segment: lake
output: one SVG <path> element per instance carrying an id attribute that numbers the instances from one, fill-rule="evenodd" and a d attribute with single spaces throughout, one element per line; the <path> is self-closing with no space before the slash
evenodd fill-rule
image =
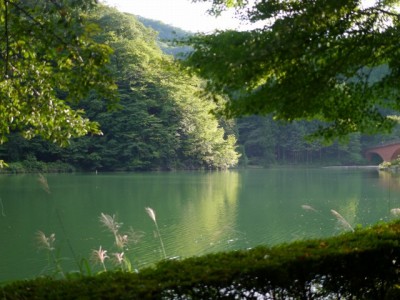
<path id="1" fill-rule="evenodd" d="M 400 207 L 400 183 L 399 178 L 373 168 L 359 169 L 343 168 L 292 169 L 279 168 L 275 169 L 254 169 L 219 172 L 124 173 L 86 174 L 45 174 L 47 183 L 37 175 L 0 175 L 0 282 L 28 278 L 49 273 L 47 252 L 39 248 L 35 237 L 39 230 L 48 235 L 55 233 L 55 253 L 61 261 L 65 271 L 77 270 L 75 261 L 90 258 L 92 250 L 102 248 L 107 249 L 110 256 L 115 249 L 113 236 L 99 221 L 101 213 L 113 216 L 121 223 L 120 232 L 135 232 L 135 240 L 125 254 L 137 269 L 149 266 L 163 258 L 160 235 L 168 258 L 182 258 L 220 251 L 250 248 L 260 244 L 269 245 L 303 239 L 336 235 L 351 229 L 338 221 L 331 211 L 335 209 L 353 228 L 391 220 L 390 209 Z M 160 236 L 154 222 L 145 211 L 146 206 L 155 210 Z M 92 270 L 99 271 L 101 266 L 94 266 Z"/>

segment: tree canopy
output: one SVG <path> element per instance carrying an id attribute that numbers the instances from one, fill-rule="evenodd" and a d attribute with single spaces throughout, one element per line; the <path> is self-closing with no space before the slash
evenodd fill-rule
<path id="1" fill-rule="evenodd" d="M 242 18 L 258 24 L 258 28 L 250 31 L 217 31 L 209 35 L 202 34 L 187 39 L 194 49 L 182 63 L 193 71 L 208 80 L 208 90 L 212 93 L 223 93 L 229 96 L 229 101 L 223 110 L 223 114 L 233 117 L 244 115 L 259 114 L 263 115 L 272 114 L 275 119 L 290 121 L 301 119 L 318 119 L 325 122 L 317 130 L 318 134 L 330 139 L 347 135 L 352 132 L 373 133 L 389 131 L 396 123 L 396 118 L 389 115 L 400 109 L 399 83 L 400 75 L 400 51 L 399 42 L 400 26 L 399 1 L 389 0 L 380 0 L 369 6 L 363 5 L 361 0 L 258 0 L 246 5 L 250 1 L 232 0 L 209 0 L 213 5 L 213 12 L 218 12 L 230 6 L 236 6 L 240 10 Z"/>
<path id="2" fill-rule="evenodd" d="M 81 110 L 73 110 L 70 105 L 94 92 L 109 99 L 115 99 L 113 90 L 115 86 L 108 70 L 109 56 L 112 52 L 109 46 L 95 42 L 92 37 L 98 30 L 94 24 L 87 22 L 87 14 L 96 4 L 96 0 L 30 1 L 6 0 L 0 2 L 0 143 L 6 142 L 9 133 L 20 132 L 28 139 L 38 135 L 60 144 L 66 144 L 70 137 L 79 136 L 89 133 L 101 133 L 97 123 L 89 121 Z"/>
<path id="3" fill-rule="evenodd" d="M 209 113 L 216 105 L 209 99 L 199 96 L 202 89 L 202 82 L 197 78 L 191 78 L 176 68 L 171 57 L 164 54 L 157 43 L 157 33 L 139 22 L 134 16 L 121 13 L 108 7 L 99 7 L 91 16 L 92 22 L 98 24 L 101 30 L 96 37 L 97 41 L 109 45 L 113 50 L 110 69 L 117 83 L 120 100 L 120 109 L 109 113 L 98 99 L 90 98 L 85 100 L 85 109 L 90 117 L 100 123 L 105 136 L 93 138 L 87 145 L 82 141 L 76 142 L 85 148 L 98 165 L 93 167 L 109 170 L 118 169 L 138 170 L 192 168 L 227 168 L 236 164 L 239 158 L 235 150 L 236 139 L 226 134 L 215 117 Z M 88 162 L 86 154 L 84 161 Z"/>
<path id="4" fill-rule="evenodd" d="M 190 77 L 176 67 L 172 57 L 163 53 L 157 41 L 157 33 L 141 23 L 132 15 L 121 13 L 114 9 L 102 5 L 92 9 L 86 18 L 89 23 L 99 29 L 92 37 L 95 42 L 101 45 L 106 45 L 112 49 L 112 53 L 109 57 L 108 73 L 114 78 L 117 85 L 117 93 L 120 100 L 115 110 L 107 109 L 107 99 L 96 93 L 91 93 L 78 103 L 71 105 L 77 109 L 83 109 L 90 120 L 98 123 L 103 133 L 101 136 L 86 136 L 71 140 L 69 148 L 61 149 L 38 138 L 28 141 L 22 139 L 16 134 L 11 135 L 9 143 L 0 146 L 0 158 L 12 162 L 28 161 L 28 165 L 36 165 L 36 160 L 50 162 L 64 162 L 84 171 L 93 170 L 107 171 L 124 170 L 159 170 L 208 168 L 215 169 L 224 169 L 237 164 L 239 155 L 235 152 L 236 140 L 233 134 L 226 132 L 216 117 L 209 112 L 217 106 L 211 100 L 201 96 L 203 82 L 195 77 Z"/>

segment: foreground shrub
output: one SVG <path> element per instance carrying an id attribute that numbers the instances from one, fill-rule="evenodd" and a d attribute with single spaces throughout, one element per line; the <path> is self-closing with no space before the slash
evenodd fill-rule
<path id="1" fill-rule="evenodd" d="M 43 278 L 12 283 L 0 289 L 0 295 L 5 299 L 247 299 L 251 298 L 260 299 L 400 299 L 399 283 L 400 249 L 400 221 L 388 224 L 381 224 L 368 229 L 364 229 L 332 238 L 303 241 L 271 247 L 258 247 L 254 249 L 213 254 L 181 260 L 169 260 L 161 262 L 155 267 L 142 270 L 138 273 L 106 272 L 94 277 L 84 277 L 77 279 L 56 280 Z"/>

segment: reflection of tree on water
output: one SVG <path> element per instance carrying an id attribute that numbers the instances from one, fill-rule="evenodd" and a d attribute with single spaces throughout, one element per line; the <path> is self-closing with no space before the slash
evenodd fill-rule
<path id="1" fill-rule="evenodd" d="M 400 214 L 398 214 L 400 205 L 400 196 L 398 192 L 400 192 L 400 173 L 394 173 L 387 171 L 379 171 L 379 184 L 387 190 L 388 205 L 388 209 L 391 218 L 396 218 L 400 216 Z"/>
<path id="2" fill-rule="evenodd" d="M 214 172 L 200 178 L 201 182 L 197 182 L 193 188 L 197 190 L 191 193 L 191 199 L 185 202 L 181 222 L 177 225 L 185 230 L 176 231 L 180 234 L 174 237 L 177 241 L 175 243 L 180 246 L 185 256 L 200 255 L 209 252 L 227 250 L 229 242 L 233 244 L 241 235 L 235 229 L 236 225 L 237 205 L 237 193 L 239 185 L 239 174 L 234 171 L 226 171 L 224 172 Z"/>
<path id="3" fill-rule="evenodd" d="M 400 191 L 400 173 L 394 173 L 387 171 L 380 171 L 378 172 L 379 176 L 379 184 L 384 187 L 387 188 L 389 192 L 393 190 Z"/>

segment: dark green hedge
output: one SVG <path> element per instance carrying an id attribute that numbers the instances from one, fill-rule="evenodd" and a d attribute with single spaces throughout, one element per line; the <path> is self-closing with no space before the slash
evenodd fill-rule
<path id="1" fill-rule="evenodd" d="M 107 272 L 93 277 L 84 277 L 79 279 L 59 280 L 40 278 L 33 280 L 16 282 L 0 288 L 0 298 L 5 299 L 375 299 L 400 299 L 400 283 L 399 279 L 400 263 L 400 222 L 381 224 L 368 229 L 362 229 L 333 238 L 303 241 L 271 247 L 259 247 L 249 250 L 220 253 L 186 259 L 181 261 L 173 260 L 160 262 L 156 267 L 142 270 L 138 274 L 130 273 Z"/>

